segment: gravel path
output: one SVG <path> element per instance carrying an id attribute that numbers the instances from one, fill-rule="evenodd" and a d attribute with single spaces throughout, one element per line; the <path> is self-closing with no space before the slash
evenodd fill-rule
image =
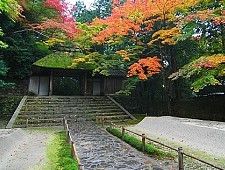
<path id="1" fill-rule="evenodd" d="M 99 127 L 95 123 L 89 122 L 70 122 L 69 125 L 73 140 L 75 141 L 76 148 L 81 162 L 84 166 L 85 170 L 101 169 L 110 170 L 118 170 L 116 169 L 125 170 L 130 170 L 134 169 L 139 170 L 167 170 L 172 169 L 173 165 L 172 165 L 167 161 L 158 161 L 151 158 L 138 151 L 127 144 L 118 139 Z"/>
<path id="2" fill-rule="evenodd" d="M 214 155 L 218 157 L 225 157 L 225 122 L 207 121 L 194 119 L 180 118 L 171 117 L 167 116 L 161 117 L 147 117 L 138 124 L 133 127 L 129 127 L 132 129 L 146 134 L 153 135 L 160 138 L 164 138 L 170 141 L 175 142 L 188 147 L 206 152 L 207 154 Z"/>
<path id="3" fill-rule="evenodd" d="M 54 131 L 46 131 L 40 130 L 42 131 L 33 130 L 11 129 L 0 129 L 0 149 L 1 153 L 0 158 L 0 170 L 19 170 L 42 169 L 43 166 L 46 162 L 46 156 L 45 152 L 47 141 L 48 139 L 52 137 Z"/>

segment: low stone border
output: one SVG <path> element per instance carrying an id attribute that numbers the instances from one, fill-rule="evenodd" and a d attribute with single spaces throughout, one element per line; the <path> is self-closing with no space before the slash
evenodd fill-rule
<path id="1" fill-rule="evenodd" d="M 15 121 L 18 115 L 19 114 L 22 107 L 26 101 L 27 97 L 28 96 L 24 96 L 21 100 L 20 103 L 14 113 L 7 125 L 6 128 L 7 129 L 11 129 L 12 128 Z"/>
<path id="2" fill-rule="evenodd" d="M 109 99 L 115 104 L 128 115 L 134 120 L 136 120 L 136 118 L 131 114 L 122 106 L 111 97 L 109 96 L 106 97 Z"/>

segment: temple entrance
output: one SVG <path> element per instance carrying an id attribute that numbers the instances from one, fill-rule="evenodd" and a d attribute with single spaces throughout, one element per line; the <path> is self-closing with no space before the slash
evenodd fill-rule
<path id="1" fill-rule="evenodd" d="M 97 96 L 102 95 L 101 92 L 102 94 L 101 89 L 101 79 L 89 78 L 87 81 L 87 88 L 86 93 L 87 95 L 91 95 L 92 97 L 92 95 Z"/>
<path id="2" fill-rule="evenodd" d="M 53 80 L 53 93 L 52 93 L 53 95 L 64 96 L 72 96 L 81 95 L 80 86 L 80 77 L 54 77 Z"/>

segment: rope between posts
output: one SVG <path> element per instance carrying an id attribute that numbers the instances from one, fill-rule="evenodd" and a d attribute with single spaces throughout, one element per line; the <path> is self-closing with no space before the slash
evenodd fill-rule
<path id="1" fill-rule="evenodd" d="M 214 165 L 210 163 L 198 158 L 191 155 L 187 153 L 184 153 L 182 154 L 193 159 L 195 159 L 210 166 L 217 169 L 221 170 L 225 170 L 224 169 Z"/>
<path id="2" fill-rule="evenodd" d="M 141 137 L 142 135 L 132 131 L 125 128 L 123 129 L 125 130 L 136 135 Z"/>
<path id="3" fill-rule="evenodd" d="M 182 163 L 181 167 L 179 164 L 179 170 L 183 170 L 184 169 L 183 162 L 183 157 L 184 155 L 191 158 L 201 162 L 205 164 L 210 166 L 219 170 L 225 170 L 225 169 L 222 168 L 212 164 L 196 157 L 184 152 L 183 151 L 182 147 L 181 147 L 177 149 L 176 149 L 165 144 L 155 140 L 148 138 L 150 137 L 145 137 L 144 135 L 144 138 L 148 140 L 156 143 L 161 145 L 174 151 L 178 152 L 178 157 L 180 153 L 181 157 L 182 158 L 179 158 Z M 111 122 L 110 124 L 115 127 L 120 128 L 122 128 L 122 134 L 124 130 L 124 134 L 125 132 L 126 131 L 127 131 L 141 137 L 143 137 L 143 133 L 142 135 L 132 131 L 123 127 L 117 125 Z"/>

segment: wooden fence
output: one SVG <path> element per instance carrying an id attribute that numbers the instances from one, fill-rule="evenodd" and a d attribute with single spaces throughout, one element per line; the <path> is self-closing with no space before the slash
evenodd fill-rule
<path id="1" fill-rule="evenodd" d="M 123 127 L 117 125 L 111 122 L 110 123 L 110 128 L 114 128 L 121 129 L 122 136 L 122 140 L 124 140 L 124 136 L 126 132 L 128 132 L 130 133 L 138 136 L 141 137 L 142 145 L 142 151 L 145 152 L 145 148 L 146 142 L 147 140 L 162 146 L 166 148 L 170 149 L 176 152 L 177 152 L 178 158 L 178 160 L 179 170 L 184 170 L 185 165 L 184 160 L 184 156 L 185 156 L 192 159 L 200 162 L 212 168 L 219 170 L 225 170 L 225 169 L 222 168 L 212 164 L 206 161 L 196 157 L 184 152 L 182 147 L 179 147 L 176 149 L 170 146 L 160 142 L 152 139 L 148 137 L 147 138 L 145 134 L 140 134 Z M 96 118 L 97 123 L 100 123 L 103 128 L 105 123 L 104 120 L 105 120 L 104 116 L 100 116 Z"/>
<path id="2" fill-rule="evenodd" d="M 63 122 L 65 132 L 66 130 L 67 140 L 68 142 L 71 146 L 71 157 L 76 160 L 77 160 L 79 170 L 84 170 L 84 165 L 81 163 L 76 150 L 75 144 L 72 138 L 71 133 L 70 133 L 68 124 L 66 119 L 64 117 Z"/>

